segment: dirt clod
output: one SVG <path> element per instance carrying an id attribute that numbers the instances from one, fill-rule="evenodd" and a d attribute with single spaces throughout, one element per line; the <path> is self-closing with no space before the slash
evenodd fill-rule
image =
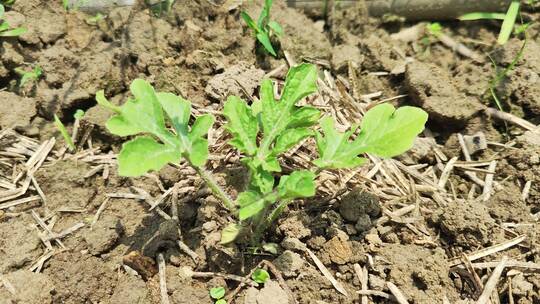
<path id="1" fill-rule="evenodd" d="M 41 273 L 36 273 L 22 269 L 5 275 L 5 279 L 11 284 L 15 291 L 15 295 L 13 295 L 4 288 L 0 288 L 0 302 L 5 304 L 28 303 L 52 303 L 52 295 L 55 289 L 51 282 L 50 278 L 46 275 Z M 27 287 L 32 286 L 32 289 Z"/>
<path id="2" fill-rule="evenodd" d="M 103 215 L 99 220 L 83 237 L 88 244 L 89 248 L 91 254 L 96 255 L 109 251 L 117 242 L 122 231 L 122 228 L 119 220 L 117 217 L 109 215 Z"/>
<path id="3" fill-rule="evenodd" d="M 253 66 L 245 62 L 241 62 L 227 69 L 222 73 L 217 75 L 210 79 L 204 91 L 211 97 L 217 100 L 224 101 L 229 96 L 236 96 L 241 97 L 247 95 L 251 96 L 259 85 L 264 73 L 264 71 Z"/>
<path id="4" fill-rule="evenodd" d="M 408 65 L 406 72 L 406 85 L 414 103 L 423 108 L 429 115 L 430 119 L 448 127 L 463 127 L 468 120 L 478 113 L 482 109 L 482 105 L 475 99 L 464 95 L 453 85 L 451 80 L 442 69 L 432 64 L 427 64 L 419 62 L 414 62 Z"/>
<path id="5" fill-rule="evenodd" d="M 278 257 L 272 263 L 282 272 L 284 277 L 293 277 L 297 275 L 299 271 L 304 265 L 305 261 L 300 255 L 291 251 L 287 250 Z"/>
<path id="6" fill-rule="evenodd" d="M 353 255 L 352 248 L 350 242 L 337 236 L 331 239 L 324 244 L 322 249 L 324 253 L 328 255 L 331 261 L 339 265 L 342 265 L 347 263 Z"/>
<path id="7" fill-rule="evenodd" d="M 35 116 L 37 113 L 36 105 L 34 100 L 30 98 L 25 98 L 9 92 L 0 91 L 0 102 L 2 105 L 0 108 L 0 128 L 3 129 L 21 127 L 27 126 L 30 122 L 31 118 Z"/>

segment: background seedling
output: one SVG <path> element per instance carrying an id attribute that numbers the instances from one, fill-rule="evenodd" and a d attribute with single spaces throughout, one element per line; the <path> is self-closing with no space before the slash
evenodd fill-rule
<path id="1" fill-rule="evenodd" d="M 225 288 L 223 287 L 215 287 L 210 289 L 210 295 L 212 299 L 216 300 L 215 304 L 227 304 L 226 300 L 224 299 L 223 299 L 225 295 Z"/>
<path id="2" fill-rule="evenodd" d="M 25 84 L 30 81 L 36 81 L 40 78 L 42 74 L 42 68 L 36 65 L 32 71 L 26 71 L 20 68 L 16 68 L 15 71 L 17 74 L 21 76 L 19 83 L 19 87 L 24 87 Z"/>
<path id="3" fill-rule="evenodd" d="M 252 273 L 252 279 L 257 283 L 262 284 L 266 283 L 266 282 L 270 277 L 269 273 L 266 270 L 259 268 Z"/>
<path id="4" fill-rule="evenodd" d="M 27 31 L 27 29 L 22 27 L 15 28 L 11 28 L 9 24 L 5 21 L 4 22 L 3 17 L 5 12 L 5 8 L 3 4 L 0 4 L 0 37 L 14 37 L 19 36 L 23 34 Z M 8 3 L 12 3 L 15 1 L 11 1 Z"/>
<path id="5" fill-rule="evenodd" d="M 520 1 L 512 1 L 506 13 L 507 14 L 484 12 L 476 12 L 463 15 L 458 19 L 463 20 L 469 20 L 490 19 L 503 20 L 500 32 L 498 38 L 497 43 L 501 45 L 505 44 L 508 40 L 514 28 L 515 23 L 519 13 L 520 7 Z"/>
<path id="6" fill-rule="evenodd" d="M 74 144 L 73 140 L 69 134 L 65 126 L 58 117 L 57 115 L 54 115 L 54 124 L 61 134 L 64 139 L 64 140 L 70 151 L 74 151 L 76 148 Z"/>
<path id="7" fill-rule="evenodd" d="M 241 12 L 241 17 L 246 23 L 253 31 L 255 35 L 257 40 L 264 48 L 267 52 L 274 56 L 277 56 L 276 52 L 272 44 L 271 39 L 272 36 L 277 36 L 278 39 L 283 33 L 282 27 L 278 23 L 274 21 L 270 21 L 270 9 L 272 5 L 272 0 L 265 0 L 265 3 L 263 9 L 260 14 L 256 24 L 254 21 L 245 11 Z"/>
<path id="8" fill-rule="evenodd" d="M 316 192 L 315 178 L 321 170 L 329 169 L 352 168 L 366 162 L 359 154 L 370 153 L 383 157 L 391 157 L 404 152 L 411 147 L 414 139 L 423 129 L 428 115 L 420 109 L 412 107 L 403 107 L 397 110 L 392 105 L 384 104 L 376 106 L 367 112 L 357 133 L 358 125 L 343 134 L 335 130 L 333 120 L 327 117 L 320 121 L 322 134 L 312 129 L 319 121 L 320 113 L 318 109 L 308 106 L 296 106 L 297 102 L 316 91 L 317 68 L 310 64 L 301 64 L 289 70 L 280 99 L 275 99 L 273 82 L 268 79 L 263 81 L 260 90 L 260 100 L 250 105 L 236 96 L 230 96 L 224 106 L 223 113 L 227 119 L 226 130 L 233 136 L 229 143 L 245 156 L 241 160 L 249 171 L 250 179 L 248 188 L 233 202 L 225 192 L 203 168 L 208 157 L 208 142 L 205 137 L 214 120 L 212 115 L 201 115 L 190 125 L 190 102 L 171 93 L 155 92 L 151 85 L 140 78 L 132 82 L 131 91 L 134 97 L 121 106 L 114 105 L 105 99 L 103 91 L 98 92 L 96 98 L 99 104 L 117 113 L 106 124 L 111 133 L 122 136 L 130 136 L 142 134 L 123 144 L 122 149 L 118 157 L 119 174 L 123 176 L 139 176 L 151 170 L 158 170 L 168 163 L 178 163 L 182 158 L 199 173 L 217 198 L 239 219 L 239 223 L 232 224 L 223 230 L 222 243 L 232 242 L 243 232 L 251 237 L 252 246 L 259 246 L 264 231 L 276 220 L 292 200 L 314 196 Z M 298 170 L 283 175 L 278 157 L 309 136 L 315 136 L 320 157 L 312 162 L 317 167 L 312 170 Z M 164 112 L 174 130 L 167 129 Z"/>

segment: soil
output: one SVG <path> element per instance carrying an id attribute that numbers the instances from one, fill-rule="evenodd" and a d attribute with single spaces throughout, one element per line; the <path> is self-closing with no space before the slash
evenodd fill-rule
<path id="1" fill-rule="evenodd" d="M 394 303 L 387 282 L 395 284 L 410 303 L 472 303 L 477 299 L 494 266 L 487 269 L 479 263 L 499 262 L 503 255 L 530 267 L 507 267 L 497 286 L 495 303 L 540 303 L 540 133 L 489 117 L 484 109 L 497 108 L 489 91 L 490 81 L 522 52 L 522 56 L 494 89 L 503 110 L 534 125 L 540 124 L 540 25 L 534 21 L 528 29 L 525 47 L 521 36 L 497 47 L 498 22 L 442 22 L 443 32 L 485 58 L 481 61 L 461 55 L 434 39 L 426 44 L 424 23 L 409 23 L 397 18 L 369 18 L 362 1 L 346 9 L 332 6 L 327 15 L 288 8 L 285 1 L 275 1 L 270 15 L 284 27 L 277 58 L 265 55 L 239 17 L 242 9 L 257 17 L 262 1 L 177 1 L 170 12 L 156 16 L 142 5 L 108 9 L 102 21 L 88 22 L 93 15 L 79 10 L 64 11 L 60 1 L 18 0 L 7 10 L 5 18 L 13 26 L 27 26 L 28 32 L 17 38 L 0 38 L 0 303 L 161 303 L 156 255 L 162 253 L 166 261 L 165 274 L 170 303 L 212 303 L 208 290 L 218 286 L 226 287 L 229 303 L 264 304 L 295 303 L 361 303 L 360 289 L 371 290 L 370 303 Z M 429 113 L 428 128 L 410 151 L 392 161 L 374 158 L 358 171 L 324 172 L 318 180 L 319 188 L 316 198 L 295 202 L 266 234 L 264 240 L 275 245 L 278 251 L 253 254 L 243 244 L 220 245 L 220 231 L 233 220 L 190 168 L 171 165 L 136 179 L 117 176 L 115 155 L 120 149 L 122 140 L 108 133 L 104 126 L 111 113 L 96 104 L 95 93 L 101 89 L 114 104 L 122 104 L 129 96 L 129 85 L 134 78 L 145 78 L 160 91 L 169 91 L 191 100 L 195 113 L 219 113 L 226 98 L 232 94 L 253 102 L 261 79 L 268 75 L 281 84 L 290 63 L 303 61 L 317 64 L 321 73 L 319 93 L 305 101 L 334 116 L 342 128 L 360 121 L 363 111 L 386 99 L 396 105 L 417 105 Z M 234 198 L 246 185 L 246 175 L 238 154 L 226 144 L 220 115 L 210 139 L 211 160 L 207 166 Z M 231 274 L 250 279 L 250 273 L 262 261 L 272 277 L 265 285 L 237 288 L 239 283 L 218 274 Z M 309 140 L 282 162 L 287 170 L 305 167 L 315 148 Z M 52 122 L 55 114 L 64 122 L 70 132 L 77 128 L 77 151 L 69 152 Z M 473 260 L 474 274 L 465 268 L 461 258 L 524 236 L 518 244 Z M 170 215 L 177 208 L 180 225 L 149 210 L 148 202 L 154 202 L 173 186 L 175 191 L 157 208 Z M 43 77 L 19 87 L 15 68 L 32 69 L 35 65 L 43 68 Z M 28 179 L 25 175 L 33 156 L 55 137 L 54 146 Z M 470 156 L 463 153 L 458 134 L 485 139 L 486 145 L 477 144 Z M 337 290 L 307 252 L 311 251 L 348 295 Z M 525 8 L 525 20 L 540 20 L 538 6 Z M 358 267 L 368 273 L 365 287 L 357 273 Z M 199 258 L 195 259 L 178 246 L 178 239 Z M 81 122 L 72 117 L 78 108 L 86 112 Z M 445 180 L 441 180 L 445 167 L 457 160 Z M 207 276 L 184 275 L 186 270 L 215 274 Z M 492 191 L 485 192 L 484 186 L 493 177 Z M 10 198 L 22 186 L 25 193 Z M 495 70 L 488 55 L 500 66 Z M 412 36 L 402 32 L 416 28 Z M 6 206 L 26 197 L 24 202 Z"/>

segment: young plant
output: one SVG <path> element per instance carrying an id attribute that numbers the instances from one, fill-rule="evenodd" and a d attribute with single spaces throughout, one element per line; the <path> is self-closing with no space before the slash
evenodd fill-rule
<path id="1" fill-rule="evenodd" d="M 42 68 L 36 65 L 32 71 L 26 71 L 20 68 L 15 68 L 15 72 L 19 75 L 21 76 L 19 83 L 19 87 L 23 87 L 27 82 L 32 81 L 36 81 L 40 78 L 42 74 Z"/>
<path id="2" fill-rule="evenodd" d="M 226 300 L 224 299 L 225 293 L 225 288 L 223 287 L 215 287 L 210 289 L 210 295 L 212 299 L 216 300 L 215 303 L 216 304 L 227 304 Z"/>
<path id="3" fill-rule="evenodd" d="M 257 268 L 253 273 L 251 277 L 253 278 L 251 279 L 257 283 L 262 284 L 266 283 L 266 282 L 270 277 L 269 273 L 265 270 L 260 268 Z"/>
<path id="4" fill-rule="evenodd" d="M 65 126 L 62 122 L 57 115 L 54 115 L 54 124 L 61 134 L 64 139 L 64 140 L 70 151 L 74 151 L 76 148 L 73 141 L 72 137 L 69 134 Z"/>
<path id="5" fill-rule="evenodd" d="M 11 28 L 8 22 L 4 21 L 3 18 L 5 11 L 4 5 L 0 3 L 0 37 L 14 37 L 19 36 L 23 34 L 27 31 L 27 29 L 22 27 L 16 28 Z M 14 2 L 10 2 L 8 3 L 12 3 Z"/>
<path id="6" fill-rule="evenodd" d="M 520 1 L 512 1 L 506 13 L 506 14 L 486 12 L 476 12 L 463 15 L 458 19 L 462 20 L 477 20 L 482 19 L 503 20 L 500 32 L 497 40 L 498 44 L 503 45 L 508 41 L 510 36 L 513 31 L 516 20 L 519 14 L 520 6 Z"/>
<path id="7" fill-rule="evenodd" d="M 271 41 L 271 37 L 276 36 L 278 39 L 283 33 L 282 27 L 278 23 L 274 21 L 270 21 L 270 9 L 272 5 L 272 0 L 265 0 L 265 3 L 263 9 L 260 14 L 256 24 L 254 21 L 245 11 L 241 12 L 241 17 L 252 30 L 258 42 L 263 46 L 266 51 L 275 57 L 277 55 Z"/>
<path id="8" fill-rule="evenodd" d="M 436 22 L 432 23 L 428 23 L 425 28 L 425 33 L 421 40 L 421 42 L 424 48 L 423 55 L 425 56 L 429 56 L 431 51 L 431 45 L 435 43 L 439 40 L 439 38 L 442 33 L 442 27 L 440 23 Z"/>
<path id="9" fill-rule="evenodd" d="M 367 112 L 357 133 L 358 125 L 343 134 L 335 130 L 333 120 L 328 117 L 321 119 L 319 110 L 310 106 L 296 106 L 300 100 L 316 91 L 317 68 L 310 64 L 301 64 L 289 70 L 280 99 L 275 99 L 273 82 L 268 79 L 263 81 L 260 90 L 260 100 L 249 105 L 238 97 L 230 96 L 225 104 L 223 114 L 227 119 L 226 130 L 233 136 L 229 143 L 243 154 L 242 162 L 249 171 L 250 181 L 246 190 L 233 201 L 203 168 L 208 156 L 208 141 L 204 138 L 214 121 L 212 115 L 203 115 L 196 118 L 190 127 L 190 102 L 170 93 L 155 92 L 151 85 L 139 79 L 132 82 L 131 90 L 134 97 L 121 106 L 114 105 L 105 99 L 103 91 L 97 92 L 97 102 L 117 113 L 106 124 L 111 133 L 122 136 L 141 135 L 123 144 L 118 160 L 120 176 L 139 176 L 151 170 L 158 170 L 169 162 L 177 163 L 183 158 L 202 177 L 216 197 L 238 218 L 239 222 L 226 227 L 222 234 L 222 243 L 232 242 L 241 234 L 250 235 L 252 246 L 259 246 L 263 233 L 280 215 L 293 199 L 312 197 L 316 192 L 315 179 L 320 170 L 350 168 L 362 165 L 366 160 L 360 154 L 369 153 L 383 157 L 391 157 L 402 153 L 411 147 L 415 137 L 423 130 L 428 115 L 416 107 L 403 107 L 396 110 L 392 105 L 384 104 L 376 106 Z M 283 174 L 278 157 L 307 137 L 315 137 L 320 157 L 312 162 L 316 166 L 311 170 L 299 170 Z M 311 128 L 320 122 L 322 134 Z M 164 112 L 174 130 L 167 129 Z"/>

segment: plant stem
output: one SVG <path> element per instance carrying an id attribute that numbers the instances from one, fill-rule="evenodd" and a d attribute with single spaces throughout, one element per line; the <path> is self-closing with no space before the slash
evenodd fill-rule
<path id="1" fill-rule="evenodd" d="M 215 196 L 224 204 L 227 209 L 232 211 L 235 210 L 235 206 L 234 202 L 230 196 L 226 193 L 208 171 L 201 167 L 191 165 L 205 182 Z"/>
<path id="2" fill-rule="evenodd" d="M 292 200 L 283 200 L 279 202 L 277 207 L 273 209 L 269 215 L 263 220 L 259 221 L 255 229 L 252 244 L 255 246 L 259 244 L 263 233 L 267 230 L 270 225 L 277 220 L 285 208 Z M 263 213 L 266 214 L 266 212 Z"/>

